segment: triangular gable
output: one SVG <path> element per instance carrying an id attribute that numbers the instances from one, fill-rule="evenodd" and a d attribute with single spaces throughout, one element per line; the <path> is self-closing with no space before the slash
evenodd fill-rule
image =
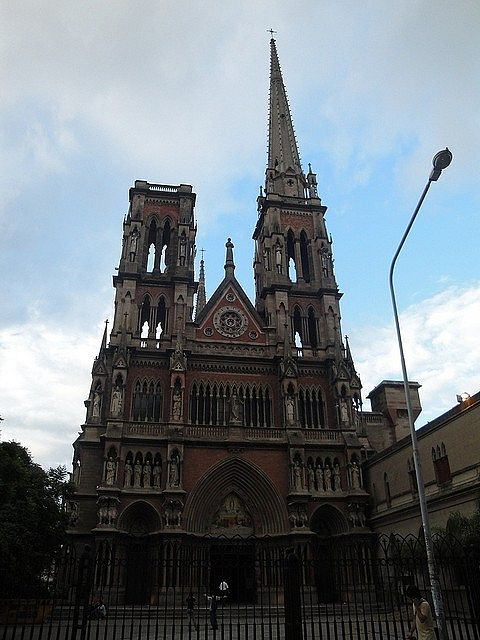
<path id="1" fill-rule="evenodd" d="M 221 283 L 197 318 L 196 338 L 200 340 L 233 341 L 261 344 L 265 344 L 265 339 L 264 323 L 241 286 L 234 277 L 227 277 Z"/>

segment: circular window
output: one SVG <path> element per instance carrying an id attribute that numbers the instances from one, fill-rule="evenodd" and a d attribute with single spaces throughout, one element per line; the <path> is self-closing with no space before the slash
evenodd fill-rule
<path id="1" fill-rule="evenodd" d="M 231 292 L 228 292 L 225 297 L 228 302 L 234 302 L 236 300 L 236 296 Z"/>
<path id="2" fill-rule="evenodd" d="M 251 331 L 249 334 L 250 339 L 254 340 L 257 339 L 258 335 L 256 331 Z"/>
<path id="3" fill-rule="evenodd" d="M 213 329 L 211 327 L 207 327 L 204 329 L 204 333 L 207 337 L 211 337 L 213 334 Z"/>
<path id="4" fill-rule="evenodd" d="M 222 335 L 228 337 L 238 337 L 246 331 L 248 322 L 244 313 L 233 307 L 223 307 L 214 315 L 214 325 L 217 331 Z"/>

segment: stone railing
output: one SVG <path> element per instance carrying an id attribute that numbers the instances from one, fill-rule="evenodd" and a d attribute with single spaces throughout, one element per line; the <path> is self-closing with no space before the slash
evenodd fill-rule
<path id="1" fill-rule="evenodd" d="M 272 428 L 250 428 L 245 428 L 245 437 L 249 439 L 253 439 L 257 440 L 262 439 L 271 440 L 269 439 L 280 440 L 285 438 L 286 433 L 284 430 Z"/>
<path id="2" fill-rule="evenodd" d="M 331 442 L 339 442 L 343 439 L 340 431 L 333 430 L 319 429 L 304 429 L 303 432 L 306 440 L 314 441 Z"/>
<path id="3" fill-rule="evenodd" d="M 220 426 L 198 425 L 187 425 L 184 430 L 185 436 L 190 437 L 212 438 L 219 439 L 228 439 L 229 430 L 228 427 Z"/>
<path id="4" fill-rule="evenodd" d="M 166 434 L 167 425 L 160 424 L 138 423 L 134 424 L 126 425 L 125 430 L 126 435 L 129 436 L 156 437 Z"/>
<path id="5" fill-rule="evenodd" d="M 166 192 L 178 192 L 179 188 L 178 186 L 165 185 L 157 184 L 149 184 L 149 189 L 152 190 Z"/>

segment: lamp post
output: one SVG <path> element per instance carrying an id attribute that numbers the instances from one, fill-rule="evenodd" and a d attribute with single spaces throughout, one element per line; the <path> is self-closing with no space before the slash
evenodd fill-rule
<path id="1" fill-rule="evenodd" d="M 452 154 L 447 147 L 435 155 L 433 159 L 433 168 L 426 185 L 394 256 L 391 263 L 389 275 L 390 290 L 394 315 L 402 369 L 404 387 L 413 453 L 413 458 L 416 476 L 423 529 L 427 558 L 428 569 L 435 613 L 436 614 L 439 636 L 439 640 L 447 640 L 447 635 L 443 603 L 438 575 L 433 551 L 429 519 L 417 439 L 415 430 L 409 384 L 404 355 L 393 281 L 394 270 L 397 259 L 426 196 L 432 182 L 438 180 L 443 169 L 448 167 L 452 159 Z"/>

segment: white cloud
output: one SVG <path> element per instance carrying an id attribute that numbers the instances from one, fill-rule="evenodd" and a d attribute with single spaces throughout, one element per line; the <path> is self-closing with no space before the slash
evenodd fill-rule
<path id="1" fill-rule="evenodd" d="M 400 314 L 400 322 L 407 369 L 410 380 L 416 380 L 423 386 L 420 390 L 423 413 L 417 421 L 419 425 L 431 420 L 455 405 L 456 394 L 466 391 L 472 394 L 480 391 L 480 344 L 478 340 L 478 319 L 480 315 L 480 282 L 463 288 L 451 287 L 428 299 L 420 301 Z M 369 326 L 353 330 L 351 342 L 356 367 L 361 377 L 366 396 L 382 379 L 401 379 L 401 368 L 397 340 L 392 318 L 390 326 Z"/>
<path id="2" fill-rule="evenodd" d="M 102 327 L 97 327 L 89 334 L 83 333 L 73 327 L 59 327 L 38 320 L 34 313 L 32 318 L 23 324 L 5 328 L 0 331 L 0 404 L 2 418 L 2 440 L 15 439 L 30 450 L 36 461 L 46 466 L 70 465 L 72 454 L 72 445 L 85 415 L 83 400 L 88 394 L 90 382 L 90 372 L 94 356 L 98 351 Z"/>

